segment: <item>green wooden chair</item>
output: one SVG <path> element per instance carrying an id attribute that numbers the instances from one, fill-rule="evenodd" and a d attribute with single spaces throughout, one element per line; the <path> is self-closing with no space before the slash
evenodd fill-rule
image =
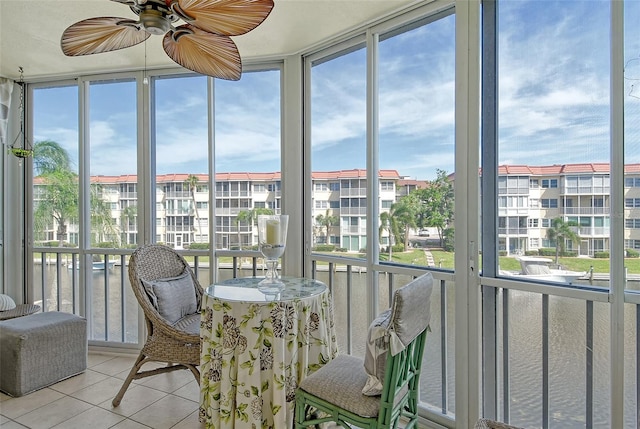
<path id="1" fill-rule="evenodd" d="M 340 355 L 302 381 L 296 393 L 295 428 L 298 429 L 327 422 L 334 422 L 345 427 L 355 426 L 363 428 L 396 428 L 401 419 L 405 429 L 416 427 L 418 421 L 419 379 L 430 315 L 430 298 L 433 286 L 433 277 L 428 273 L 415 279 L 394 293 L 391 308 L 379 316 L 370 326 L 367 353 L 364 360 L 350 355 Z M 366 395 L 362 392 L 377 376 L 380 382 L 381 394 L 371 396 L 370 389 Z M 388 350 L 376 356 L 370 352 L 382 344 L 387 344 Z M 374 332 L 383 332 L 383 337 Z"/>

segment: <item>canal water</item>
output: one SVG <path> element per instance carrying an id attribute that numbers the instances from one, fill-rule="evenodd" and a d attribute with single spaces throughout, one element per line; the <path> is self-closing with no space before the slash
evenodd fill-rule
<path id="1" fill-rule="evenodd" d="M 577 299 L 549 297 L 549 406 L 550 428 L 585 428 L 586 399 L 586 302 Z M 509 378 L 511 424 L 529 428 L 542 427 L 542 296 L 533 293 L 509 291 Z M 129 285 L 127 273 L 117 266 L 108 271 L 95 271 L 92 275 L 93 297 L 91 301 L 93 317 L 90 321 L 90 338 L 95 340 L 136 343 L 138 339 L 138 306 Z M 340 351 L 347 353 L 351 341 L 351 353 L 363 357 L 368 325 L 366 311 L 366 274 L 352 273 L 351 291 L 348 291 L 346 273 L 336 272 L 333 285 L 334 315 Z M 594 302 L 593 341 L 594 428 L 607 428 L 609 419 L 609 343 L 609 305 Z M 441 291 L 435 286 L 431 306 L 431 331 L 428 335 L 421 381 L 421 401 L 429 404 L 436 410 L 442 410 L 442 354 Z M 635 428 L 635 306 L 628 305 L 625 311 L 625 428 Z M 455 413 L 455 311 L 455 295 L 452 282 L 447 287 L 445 322 L 448 335 L 446 341 L 447 376 L 446 397 L 449 412 Z M 57 293 L 57 279 L 55 266 L 45 268 L 45 293 L 48 310 L 72 311 L 74 270 L 63 267 L 60 273 L 61 293 Z M 387 278 L 381 274 L 380 283 L 380 309 L 388 308 Z M 35 266 L 36 301 L 42 300 L 41 267 Z M 197 274 L 204 288 L 210 283 L 209 269 L 201 268 Z M 350 310 L 353 329 L 350 339 L 345 328 L 348 324 L 348 298 L 350 294 L 352 304 Z M 409 276 L 394 275 L 394 282 L 398 286 L 409 281 Z M 232 277 L 232 270 L 220 270 L 220 280 Z M 318 272 L 318 279 L 328 284 L 328 272 Z M 501 390 L 503 385 L 502 362 L 498 366 Z M 250 276 L 250 271 L 239 274 Z M 503 317 L 499 309 L 499 321 Z M 120 287 L 124 278 L 124 288 Z"/>

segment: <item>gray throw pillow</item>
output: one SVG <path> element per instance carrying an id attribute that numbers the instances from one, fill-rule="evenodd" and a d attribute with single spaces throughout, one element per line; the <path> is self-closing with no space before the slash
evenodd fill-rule
<path id="1" fill-rule="evenodd" d="M 387 354 L 389 347 L 389 325 L 391 321 L 391 309 L 388 309 L 376 317 L 369 327 L 366 348 L 365 352 L 364 367 L 368 377 L 365 385 L 362 390 L 363 394 L 369 396 L 381 395 L 383 384 L 386 364 Z"/>
<path id="2" fill-rule="evenodd" d="M 172 324 L 176 322 L 186 315 L 198 312 L 197 301 L 193 280 L 189 272 L 186 271 L 179 276 L 171 278 L 159 279 L 152 281 L 142 280 L 144 286 L 154 306 L 160 315 Z"/>

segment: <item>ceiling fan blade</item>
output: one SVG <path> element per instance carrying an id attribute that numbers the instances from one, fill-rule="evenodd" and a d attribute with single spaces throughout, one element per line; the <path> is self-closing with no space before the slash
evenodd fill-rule
<path id="1" fill-rule="evenodd" d="M 270 13 L 274 6 L 273 0 L 177 0 L 180 11 L 194 19 L 188 23 L 206 31 L 228 36 L 234 36 L 244 34 L 252 30 L 262 23 Z"/>
<path id="2" fill-rule="evenodd" d="M 228 80 L 240 80 L 242 65 L 239 52 L 234 42 L 227 36 L 206 32 L 192 25 L 186 24 L 166 34 L 163 40 L 163 46 L 166 53 L 173 61 L 190 70 L 206 75 Z"/>
<path id="3" fill-rule="evenodd" d="M 113 17 L 96 17 L 77 22 L 66 29 L 61 38 L 61 45 L 63 53 L 68 56 L 79 56 L 107 52 L 129 47 L 141 43 L 151 35 L 138 26 L 137 22 L 129 19 Z"/>

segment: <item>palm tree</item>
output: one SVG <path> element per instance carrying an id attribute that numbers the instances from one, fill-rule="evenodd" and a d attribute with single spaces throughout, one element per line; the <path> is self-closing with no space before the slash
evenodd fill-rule
<path id="1" fill-rule="evenodd" d="M 316 222 L 321 228 L 325 228 L 326 233 L 325 234 L 326 243 L 324 244 L 329 244 L 329 239 L 330 227 L 338 225 L 338 217 L 329 214 L 329 209 L 327 209 L 324 215 L 320 214 L 315 218 Z"/>
<path id="2" fill-rule="evenodd" d="M 555 241 L 556 247 L 555 263 L 557 266 L 560 252 L 564 255 L 566 240 L 570 240 L 571 242 L 580 241 L 580 235 L 571 228 L 577 226 L 577 222 L 565 222 L 563 218 L 560 217 L 553 219 L 551 228 L 547 229 L 547 238 L 552 241 Z"/>
<path id="3" fill-rule="evenodd" d="M 253 221 L 253 216 L 250 210 L 244 210 L 239 212 L 235 219 L 236 226 L 237 230 L 238 242 L 239 250 L 242 250 L 242 245 L 240 231 L 240 224 L 241 222 L 250 223 Z"/>
<path id="4" fill-rule="evenodd" d="M 35 142 L 33 150 L 34 173 L 36 176 L 45 175 L 62 169 L 65 170 L 71 170 L 71 162 L 68 152 L 56 142 L 49 140 Z"/>
<path id="5" fill-rule="evenodd" d="M 237 226 L 238 235 L 238 239 L 240 250 L 242 249 L 240 238 L 240 233 L 239 222 L 247 222 L 252 228 L 257 223 L 257 219 L 259 215 L 274 215 L 274 210 L 270 209 L 258 207 L 250 210 L 246 210 L 240 211 L 236 217 L 235 222 Z"/>
<path id="6" fill-rule="evenodd" d="M 128 229 L 128 227 L 131 223 L 137 216 L 137 208 L 136 204 L 131 206 L 128 206 L 123 209 L 121 213 L 120 219 L 121 229 L 120 227 L 121 233 L 121 248 L 124 242 L 128 244 L 126 237 L 126 232 Z"/>
<path id="7" fill-rule="evenodd" d="M 393 218 L 393 222 L 397 225 L 397 229 L 399 234 L 396 238 L 402 238 L 403 246 L 405 252 L 409 244 L 409 231 L 417 226 L 417 217 L 420 205 L 418 198 L 413 193 L 400 198 L 396 203 L 392 204 L 389 214 Z"/>
<path id="8" fill-rule="evenodd" d="M 70 220 L 78 217 L 78 178 L 76 174 L 68 170 L 62 169 L 60 170 L 47 172 L 41 176 L 46 184 L 43 188 L 43 194 L 42 198 L 35 202 L 34 217 L 34 225 L 36 230 L 41 231 L 45 231 L 50 225 L 50 221 L 52 216 L 57 225 L 56 239 L 61 247 L 66 238 L 67 230 L 67 225 Z M 34 147 L 34 157 L 36 153 L 36 149 Z"/>
<path id="9" fill-rule="evenodd" d="M 197 185 L 199 181 L 198 177 L 190 173 L 187 178 L 184 182 L 188 187 L 190 193 L 194 211 L 198 227 L 198 231 L 201 239 L 202 236 L 201 225 L 199 216 L 195 197 L 195 193 L 197 189 Z"/>
<path id="10" fill-rule="evenodd" d="M 399 230 L 396 219 L 393 212 L 393 208 L 388 212 L 384 212 L 380 213 L 379 240 L 380 242 L 385 229 L 388 233 L 388 261 L 392 261 L 392 250 L 394 242 L 395 237 L 399 236 Z"/>
<path id="11" fill-rule="evenodd" d="M 118 239 L 119 235 L 118 227 L 112 216 L 110 204 L 102 198 L 103 190 L 102 184 L 92 184 L 90 188 L 90 199 L 91 215 L 90 219 L 91 225 L 91 236 L 93 245 L 99 242 L 110 242 L 114 246 Z"/>
<path id="12" fill-rule="evenodd" d="M 50 227 L 52 217 L 57 225 L 56 237 L 59 247 L 63 245 L 67 235 L 68 222 L 78 219 L 79 194 L 78 185 L 78 174 L 72 170 L 70 158 L 66 150 L 55 141 L 46 140 L 35 143 L 33 156 L 34 168 L 43 184 L 41 197 L 34 203 L 34 230 L 43 231 Z M 100 185 L 95 184 L 90 187 L 91 224 L 94 241 L 107 241 L 117 236 L 117 231 L 111 215 L 110 206 L 99 196 L 102 192 Z"/>

